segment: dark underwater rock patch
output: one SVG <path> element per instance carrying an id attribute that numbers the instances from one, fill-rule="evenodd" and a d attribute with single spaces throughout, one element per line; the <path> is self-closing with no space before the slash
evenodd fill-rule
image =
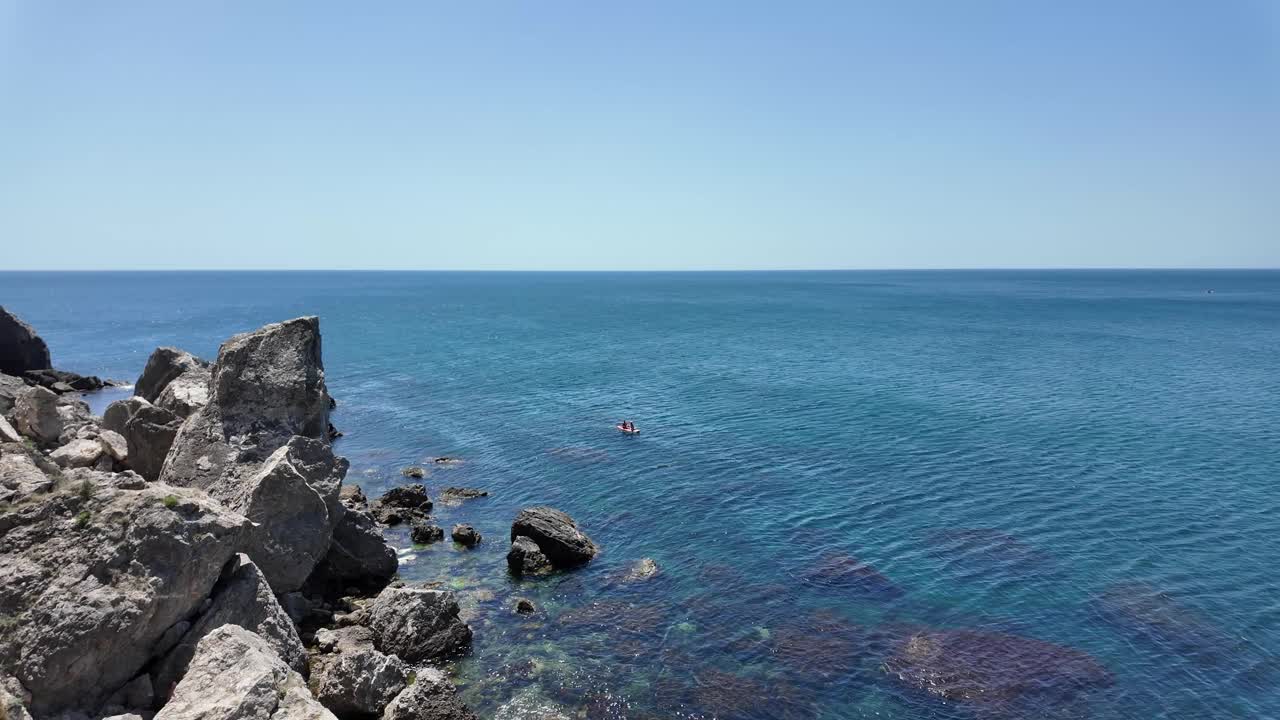
<path id="1" fill-rule="evenodd" d="M 809 584 L 824 588 L 846 590 L 884 599 L 892 599 L 900 597 L 905 594 L 903 590 L 875 568 L 853 556 L 842 554 L 831 554 L 820 560 L 818 564 L 802 573 L 800 579 Z"/>
<path id="2" fill-rule="evenodd" d="M 812 700 L 808 693 L 784 681 L 758 679 L 716 669 L 708 669 L 696 674 L 694 688 L 691 694 L 691 704 L 707 718 L 765 718 L 787 720 L 813 717 Z"/>
<path id="3" fill-rule="evenodd" d="M 1072 703 L 1090 689 L 1109 685 L 1114 681 L 1107 669 L 1093 657 L 1081 651 L 1028 637 L 968 629 L 948 630 L 924 629 L 911 634 L 899 642 L 883 665 L 884 671 L 903 685 L 947 701 L 967 704 L 983 714 L 1036 716 L 1036 708 Z"/>
<path id="4" fill-rule="evenodd" d="M 831 680 L 851 677 L 866 647 L 866 630 L 832 611 L 821 611 L 771 631 L 768 645 L 774 659 L 810 677 L 815 676 Z"/>
<path id="5" fill-rule="evenodd" d="M 670 620 L 670 612 L 668 608 L 658 605 L 632 603 L 620 601 L 603 601 L 572 608 L 561 613 L 558 619 L 559 624 L 565 627 L 589 631 L 599 631 L 643 634 L 659 632 L 665 629 Z"/>
<path id="6" fill-rule="evenodd" d="M 1180 603 L 1156 587 L 1139 582 L 1112 585 L 1093 600 L 1092 606 L 1097 615 L 1105 621 L 1122 627 L 1178 654 L 1195 656 L 1203 660 L 1216 661 L 1226 658 L 1235 643 L 1227 633 L 1211 623 L 1194 610 Z"/>
<path id="7" fill-rule="evenodd" d="M 952 562 L 969 566 L 978 572 L 992 570 L 1012 573 L 1035 572 L 1042 576 L 1046 567 L 1053 564 L 1051 556 L 1015 536 L 994 528 L 949 528 L 930 533 L 925 540 L 932 554 Z"/>

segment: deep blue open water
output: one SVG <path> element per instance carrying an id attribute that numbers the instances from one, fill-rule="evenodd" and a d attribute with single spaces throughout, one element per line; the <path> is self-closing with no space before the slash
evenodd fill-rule
<path id="1" fill-rule="evenodd" d="M 441 525 L 470 521 L 486 538 L 474 552 L 443 544 L 413 549 L 402 531 L 387 532 L 404 556 L 403 576 L 456 588 L 476 631 L 475 650 L 453 668 L 469 701 L 484 714 L 555 705 L 573 717 L 872 718 L 1094 717 L 1107 718 L 1280 718 L 1280 272 L 1062 272 L 617 274 L 346 273 L 0 274 L 0 302 L 33 323 L 51 345 L 55 366 L 132 380 L 156 345 L 176 345 L 212 359 L 222 339 L 274 320 L 311 313 L 321 316 L 326 367 L 352 480 L 372 495 L 401 482 L 400 468 L 446 454 L 464 462 L 431 471 L 427 486 L 482 486 L 492 496 L 438 512 Z M 975 701 L 945 702 L 897 682 L 884 668 L 897 643 L 926 627 L 1021 635 L 1086 653 L 1107 669 L 1111 682 L 1008 684 Z M 533 582 L 513 582 L 505 573 L 506 534 L 516 509 L 535 502 L 568 510 L 604 550 L 583 570 Z M 1001 634 L 972 643 L 993 653 L 961 662 L 1016 681 L 1021 669 L 1000 659 Z M 655 558 L 662 572 L 647 582 L 625 583 L 618 576 L 641 557 Z M 534 599 L 541 611 L 527 620 L 507 609 L 516 594 Z M 625 416 L 643 429 L 638 437 L 623 437 L 612 425 Z M 1062 649 L 1039 657 L 1051 671 Z"/>

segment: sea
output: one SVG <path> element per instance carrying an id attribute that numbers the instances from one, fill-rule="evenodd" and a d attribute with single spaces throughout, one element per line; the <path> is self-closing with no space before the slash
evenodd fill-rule
<path id="1" fill-rule="evenodd" d="M 405 528 L 387 529 L 404 581 L 452 588 L 476 634 L 471 652 L 447 665 L 464 698 L 484 718 L 1133 718 L 1276 718 L 1280 710 L 1280 271 L 871 271 L 731 273 L 480 273 L 380 272 L 0 273 L 0 303 L 33 324 L 48 342 L 56 367 L 132 382 L 155 346 L 177 346 L 212 360 L 224 338 L 302 314 L 320 316 L 327 382 L 338 403 L 336 451 L 352 462 L 347 478 L 371 497 L 408 481 L 401 469 L 421 464 L 433 498 L 446 486 L 481 488 L 489 496 L 434 509 L 437 524 L 469 523 L 484 535 L 479 546 L 413 545 Z M 520 508 L 539 503 L 565 510 L 602 549 L 590 565 L 544 578 L 513 579 L 505 564 L 511 521 Z M 88 397 L 97 411 L 128 389 Z M 518 596 L 535 602 L 533 616 L 511 611 Z M 632 420 L 641 433 L 624 436 L 614 426 Z M 635 572 L 644 558 L 656 562 L 656 575 Z"/>

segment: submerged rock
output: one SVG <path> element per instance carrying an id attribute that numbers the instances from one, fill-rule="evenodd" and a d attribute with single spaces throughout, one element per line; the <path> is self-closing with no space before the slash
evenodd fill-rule
<path id="1" fill-rule="evenodd" d="M 660 569 L 656 561 L 651 558 L 642 558 L 631 566 L 621 578 L 623 582 L 637 582 L 651 579 L 659 574 Z"/>
<path id="2" fill-rule="evenodd" d="M 9 514 L 0 549 L 0 615 L 14 619 L 12 629 L 0 634 L 0 674 L 14 674 L 32 694 L 31 710 L 41 715 L 74 708 L 91 708 L 135 676 L 152 657 L 169 628 L 198 610 L 248 528 L 248 521 L 195 491 L 156 484 L 137 491 L 113 488 L 111 475 L 78 469 L 68 474 L 65 488 L 40 503 Z"/>
<path id="3" fill-rule="evenodd" d="M 225 625 L 235 625 L 254 632 L 271 648 L 276 655 L 294 670 L 301 672 L 306 669 L 306 653 L 292 620 L 277 600 L 262 573 L 246 555 L 240 554 L 228 561 L 211 595 L 211 604 L 194 622 L 178 643 L 155 668 L 156 688 L 166 698 L 178 680 L 184 675 L 200 641 L 211 632 Z"/>
<path id="4" fill-rule="evenodd" d="M 0 305 L 0 372 L 12 375 L 21 375 L 27 371 L 50 368 L 51 364 L 49 351 L 45 342 L 32 327 Z"/>
<path id="5" fill-rule="evenodd" d="M 369 607 L 368 625 L 373 632 L 378 648 L 384 652 L 395 654 L 409 662 L 418 662 L 452 655 L 470 646 L 473 631 L 458 617 L 460 609 L 453 592 L 415 587 L 390 587 L 383 590 Z"/>
<path id="6" fill-rule="evenodd" d="M 969 704 L 988 713 L 1008 713 L 1048 703 L 1069 702 L 1088 688 L 1107 685 L 1113 682 L 1110 673 L 1096 660 L 1083 652 L 1038 640 L 1008 634 L 961 629 L 957 630 L 923 630 L 914 633 L 900 642 L 884 665 L 884 670 L 905 685 L 949 701 Z"/>
<path id="7" fill-rule="evenodd" d="M 512 524 L 511 537 L 513 542 L 522 535 L 533 541 L 555 567 L 570 567 L 586 563 L 597 554 L 598 549 L 592 540 L 578 529 L 575 521 L 564 512 L 545 506 L 536 506 L 521 510 Z"/>
<path id="8" fill-rule="evenodd" d="M 187 673 L 175 689 L 172 698 L 155 716 L 155 720 L 335 720 L 334 716 L 314 699 L 300 674 L 289 668 L 262 638 L 237 625 L 223 625 L 210 633 L 199 642 Z"/>
<path id="9" fill-rule="evenodd" d="M 865 594 L 877 596 L 888 599 L 899 597 L 905 593 L 899 587 L 873 567 L 852 556 L 840 554 L 833 554 L 824 558 L 818 565 L 804 573 L 803 578 L 808 583 L 828 588 L 853 590 Z"/>
<path id="10" fill-rule="evenodd" d="M 865 630 L 832 612 L 820 612 L 776 628 L 763 639 L 775 659 L 806 674 L 813 675 L 835 681 L 851 677 L 867 642 Z"/>
<path id="11" fill-rule="evenodd" d="M 402 475 L 406 477 L 417 479 L 421 479 L 425 477 L 426 473 L 425 469 L 419 466 L 410 466 L 412 467 L 407 467 L 402 470 Z"/>
<path id="12" fill-rule="evenodd" d="M 1142 583 L 1133 582 L 1114 585 L 1093 600 L 1093 606 L 1101 618 L 1123 627 L 1160 645 L 1170 646 L 1177 653 L 1202 656 L 1207 659 L 1226 656 L 1234 644 L 1225 632 L 1191 609 L 1179 603 L 1158 588 Z"/>

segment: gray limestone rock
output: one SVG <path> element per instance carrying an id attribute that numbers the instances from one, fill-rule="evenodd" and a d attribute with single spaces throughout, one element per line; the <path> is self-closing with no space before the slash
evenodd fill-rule
<path id="1" fill-rule="evenodd" d="M 0 673 L 15 675 L 32 694 L 31 710 L 41 716 L 68 709 L 91 708 L 140 672 L 170 627 L 197 611 L 248 529 L 248 522 L 198 491 L 157 485 L 140 490 L 122 490 L 112 487 L 113 475 L 82 469 L 67 472 L 62 487 L 46 498 L 3 516 L 7 520 L 0 529 L 0 615 L 13 619 L 12 631 L 0 634 Z"/>
<path id="2" fill-rule="evenodd" d="M 379 649 L 399 656 L 406 661 L 414 663 L 455 654 L 469 646 L 473 631 L 458 617 L 459 607 L 453 592 L 416 587 L 388 587 L 382 591 L 370 606 L 368 623 Z"/>
<path id="3" fill-rule="evenodd" d="M 170 700 L 155 716 L 155 720 L 336 720 L 334 715 L 317 702 L 308 689 L 303 678 L 280 659 L 265 640 L 250 631 L 235 625 L 223 625 L 201 639 L 186 674 L 176 687 Z"/>
<path id="4" fill-rule="evenodd" d="M 211 595 L 212 604 L 194 622 L 173 648 L 155 667 L 155 686 L 165 698 L 185 673 L 200 641 L 214 630 L 225 625 L 235 625 L 250 630 L 262 638 L 283 661 L 293 669 L 302 672 L 306 666 L 305 649 L 291 619 L 277 600 L 259 568 L 245 554 L 238 554 L 227 563 Z"/>

